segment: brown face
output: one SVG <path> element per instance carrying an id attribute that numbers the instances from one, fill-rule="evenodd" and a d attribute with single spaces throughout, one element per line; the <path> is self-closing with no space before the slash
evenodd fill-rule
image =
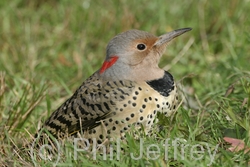
<path id="1" fill-rule="evenodd" d="M 130 45 L 127 49 L 128 53 L 130 52 L 131 54 L 129 58 L 129 62 L 131 66 L 140 66 L 141 63 L 144 66 L 149 66 L 154 67 L 158 66 L 159 60 L 161 56 L 165 50 L 167 44 L 173 39 L 186 32 L 191 30 L 191 28 L 184 28 L 176 30 L 165 34 L 158 37 L 153 36 L 149 36 L 146 38 L 139 38 L 132 41 Z"/>
<path id="2" fill-rule="evenodd" d="M 159 61 L 165 49 L 167 44 L 173 39 L 178 36 L 186 32 L 192 30 L 189 28 L 182 28 L 184 29 L 179 29 L 165 34 L 158 37 L 144 31 L 136 30 L 130 30 L 123 33 L 119 34 L 112 39 L 109 43 L 107 47 L 106 54 L 106 58 L 100 70 L 100 74 L 104 74 L 105 78 L 122 78 L 126 79 L 130 77 L 127 76 L 134 76 L 134 80 L 136 80 L 138 75 L 145 80 L 152 79 L 155 75 L 155 73 L 160 73 L 158 72 L 162 70 L 158 66 Z M 150 79 L 147 75 L 151 70 L 151 75 Z"/>
<path id="3" fill-rule="evenodd" d="M 130 50 L 130 53 L 132 53 L 132 55 L 130 55 L 129 60 L 131 66 L 135 66 L 143 62 L 143 60 L 147 59 L 150 60 L 150 59 L 154 60 L 160 56 L 158 53 L 157 48 L 154 46 L 155 42 L 159 39 L 156 37 L 150 37 L 152 38 L 138 39 L 137 39 L 131 42 L 130 46 L 128 50 Z"/>

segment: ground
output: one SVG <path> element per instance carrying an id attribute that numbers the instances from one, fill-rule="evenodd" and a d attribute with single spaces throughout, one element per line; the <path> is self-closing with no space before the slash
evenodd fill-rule
<path id="1" fill-rule="evenodd" d="M 249 13 L 250 9 L 249 0 L 220 1 L 212 0 L 184 0 L 135 1 L 123 0 L 119 1 L 111 0 L 107 1 L 75 0 L 70 1 L 64 0 L 42 0 L 38 1 L 28 0 L 1 0 L 0 5 L 0 128 L 0 164 L 4 166 L 49 166 L 53 164 L 60 166 L 219 166 L 248 166 L 250 159 L 250 154 L 243 150 L 231 152 L 229 144 L 223 140 L 224 136 L 243 140 L 246 148 L 250 146 L 250 65 L 250 20 Z M 95 71 L 100 67 L 105 56 L 105 48 L 109 40 L 117 34 L 129 29 L 139 29 L 159 35 L 172 30 L 191 26 L 193 30 L 179 37 L 170 44 L 160 62 L 160 67 L 168 70 L 174 77 L 183 93 L 183 102 L 174 116 L 169 118 L 159 117 L 163 130 L 152 137 L 144 136 L 139 140 L 134 140 L 132 135 L 127 134 L 128 148 L 121 144 L 124 149 L 120 153 L 118 147 L 111 148 L 105 160 L 105 154 L 84 151 L 75 144 L 83 141 L 79 140 L 59 142 L 60 154 L 56 152 L 50 160 L 37 154 L 27 155 L 21 148 L 30 141 L 41 125 L 60 104 L 70 97 L 80 84 Z"/>

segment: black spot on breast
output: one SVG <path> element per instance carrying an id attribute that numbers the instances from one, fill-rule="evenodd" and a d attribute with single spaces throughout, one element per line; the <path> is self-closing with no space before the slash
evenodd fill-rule
<path id="1" fill-rule="evenodd" d="M 168 97 L 170 92 L 173 90 L 174 90 L 174 82 L 173 77 L 169 72 L 165 71 L 165 73 L 163 77 L 159 79 L 150 81 L 147 82 L 148 86 L 149 85 L 155 90 L 161 94 L 163 96 Z"/>
<path id="2" fill-rule="evenodd" d="M 113 105 L 117 104 L 113 101 L 111 100 L 110 100 L 110 104 Z"/>
<path id="3" fill-rule="evenodd" d="M 103 135 L 101 133 L 99 136 L 100 139 L 103 139 Z"/>
<path id="4" fill-rule="evenodd" d="M 102 144 L 102 141 L 101 140 L 97 140 L 98 145 L 99 144 Z"/>

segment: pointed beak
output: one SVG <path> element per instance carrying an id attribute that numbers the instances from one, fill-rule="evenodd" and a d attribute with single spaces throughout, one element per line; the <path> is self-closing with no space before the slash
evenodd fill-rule
<path id="1" fill-rule="evenodd" d="M 191 28 L 181 28 L 183 29 L 178 29 L 171 32 L 169 32 L 163 35 L 159 36 L 158 40 L 156 41 L 154 45 L 157 46 L 161 46 L 161 45 L 171 41 L 173 39 L 183 34 L 184 33 L 189 31 L 193 29 Z"/>

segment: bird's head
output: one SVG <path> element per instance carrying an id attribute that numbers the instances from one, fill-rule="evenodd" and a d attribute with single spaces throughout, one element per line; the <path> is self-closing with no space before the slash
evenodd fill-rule
<path id="1" fill-rule="evenodd" d="M 160 78 L 164 75 L 164 71 L 158 67 L 159 60 L 164 52 L 167 44 L 173 39 L 178 36 L 186 32 L 191 30 L 191 28 L 183 28 L 165 34 L 158 37 L 151 34 L 147 32 L 138 30 L 130 30 L 117 35 L 112 39 L 107 46 L 106 53 L 106 58 L 99 72 L 100 76 L 104 79 L 109 80 L 140 80 L 147 81 L 156 79 Z"/>

